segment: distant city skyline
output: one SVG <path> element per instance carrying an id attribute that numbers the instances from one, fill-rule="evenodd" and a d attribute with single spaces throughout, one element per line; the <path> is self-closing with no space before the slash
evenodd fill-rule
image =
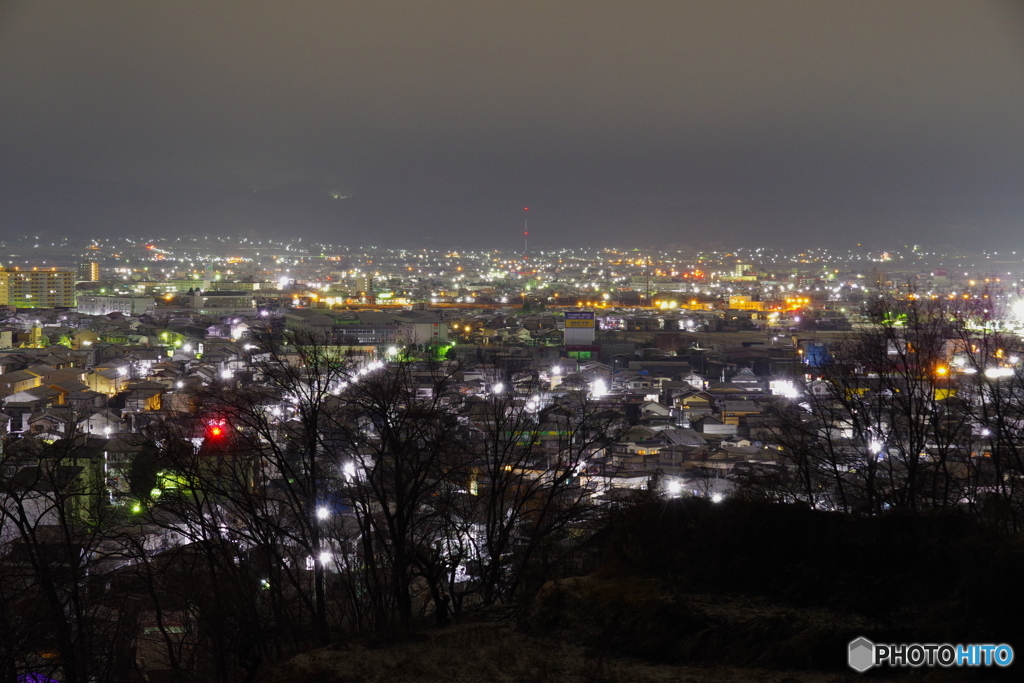
<path id="1" fill-rule="evenodd" d="M 112 236 L 82 234 L 68 235 L 41 231 L 37 234 L 15 235 L 0 239 L 0 246 L 18 250 L 17 257 L 31 260 L 39 253 L 50 251 L 70 257 L 77 253 L 96 248 L 117 250 L 125 248 L 142 250 L 154 245 L 211 254 L 254 251 L 264 246 L 268 254 L 280 249 L 310 256 L 321 256 L 326 249 L 329 253 L 373 251 L 380 250 L 396 252 L 410 251 L 484 253 L 500 253 L 522 257 L 524 244 L 517 244 L 445 245 L 393 244 L 366 242 L 343 242 L 300 237 L 278 238 L 241 234 L 227 235 L 198 235 L 194 234 L 164 235 Z M 893 238 L 841 246 L 790 247 L 772 243 L 770 239 L 743 241 L 722 239 L 701 241 L 655 242 L 631 241 L 624 235 L 616 243 L 602 244 L 553 245 L 545 244 L 528 247 L 531 254 L 553 254 L 568 250 L 596 253 L 606 251 L 657 253 L 736 253 L 737 258 L 749 258 L 760 254 L 766 257 L 793 257 L 802 253 L 840 258 L 846 256 L 865 258 L 890 256 L 894 258 L 951 258 L 1004 256 L 1014 258 L 1019 252 L 1024 263 L 1024 246 L 1019 250 L 1012 244 L 994 249 L 977 244 L 963 245 L 925 241 L 906 243 Z M 102 252 L 92 255 L 102 259 Z"/>

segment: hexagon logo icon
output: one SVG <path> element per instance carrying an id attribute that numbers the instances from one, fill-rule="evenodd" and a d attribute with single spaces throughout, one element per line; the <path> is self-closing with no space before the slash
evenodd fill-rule
<path id="1" fill-rule="evenodd" d="M 849 643 L 848 650 L 848 662 L 850 667 L 859 672 L 863 672 L 872 667 L 874 663 L 874 644 L 862 636 Z"/>

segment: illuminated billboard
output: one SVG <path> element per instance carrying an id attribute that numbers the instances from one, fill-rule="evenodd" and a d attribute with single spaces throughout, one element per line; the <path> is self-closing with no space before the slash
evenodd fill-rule
<path id="1" fill-rule="evenodd" d="M 595 316 L 594 312 L 565 312 L 565 328 L 582 328 L 591 329 L 595 328 Z"/>

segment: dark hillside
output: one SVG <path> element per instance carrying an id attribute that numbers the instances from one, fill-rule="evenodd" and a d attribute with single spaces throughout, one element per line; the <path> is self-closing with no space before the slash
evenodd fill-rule
<path id="1" fill-rule="evenodd" d="M 716 505 L 701 499 L 644 502 L 617 513 L 599 538 L 601 564 L 591 576 L 549 583 L 539 592 L 525 620 L 528 632 L 561 634 L 606 652 L 616 652 L 653 661 L 713 665 L 752 665 L 788 669 L 846 669 L 845 645 L 861 634 L 877 642 L 1024 643 L 1020 617 L 1024 603 L 1024 550 L 1018 540 L 1007 539 L 974 521 L 954 515 L 906 514 L 859 518 L 783 505 L 768 505 L 735 500 Z"/>

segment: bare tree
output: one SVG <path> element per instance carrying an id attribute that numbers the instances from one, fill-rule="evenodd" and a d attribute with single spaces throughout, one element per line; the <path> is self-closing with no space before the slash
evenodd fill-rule
<path id="1" fill-rule="evenodd" d="M 912 294 L 905 300 L 877 300 L 871 324 L 832 346 L 830 361 L 807 369 L 807 376 L 798 381 L 800 397 L 774 403 L 775 426 L 765 438 L 779 448 L 793 475 L 788 494 L 811 504 L 850 511 L 876 513 L 888 508 L 977 507 L 980 490 L 996 492 L 1005 500 L 1014 500 L 1020 462 L 1018 448 L 1020 381 L 1018 342 L 988 328 L 971 307 L 936 299 L 919 299 Z"/>
<path id="2" fill-rule="evenodd" d="M 363 565 L 362 580 L 373 601 L 374 622 L 377 628 L 393 626 L 391 611 L 399 624 L 408 622 L 414 615 L 413 595 L 416 578 L 424 578 L 432 585 L 437 609 L 446 610 L 436 570 L 445 529 L 437 519 L 437 501 L 462 483 L 466 476 L 464 452 L 459 439 L 458 422 L 447 406 L 447 386 L 450 382 L 452 366 L 430 362 L 395 363 L 366 380 L 355 383 L 345 391 L 341 408 L 335 415 L 338 439 L 352 447 L 342 471 L 347 472 L 343 488 L 358 526 Z"/>
<path id="3" fill-rule="evenodd" d="M 542 397 L 548 395 L 538 376 L 517 366 L 504 367 L 493 379 L 486 398 L 464 406 L 472 436 L 469 442 L 474 476 L 472 494 L 457 511 L 463 527 L 454 529 L 451 537 L 462 540 L 459 554 L 472 569 L 465 581 L 464 597 L 475 596 L 484 604 L 514 599 L 531 565 L 555 539 L 568 540 L 566 534 L 572 526 L 584 523 L 594 510 L 596 492 L 581 485 L 581 479 L 601 462 L 603 451 L 627 426 L 623 415 L 591 398 L 586 391 L 570 391 L 545 406 Z"/>
<path id="4" fill-rule="evenodd" d="M 73 682 L 112 680 L 122 673 L 125 646 L 130 633 L 123 596 L 105 595 L 101 582 L 108 553 L 107 543 L 119 527 L 120 511 L 108 506 L 102 465 L 84 437 L 74 431 L 74 420 L 63 434 L 28 436 L 4 444 L 0 482 L 0 540 L 4 548 L 0 600 L 0 615 L 4 637 L 2 671 L 5 676 L 35 672 Z"/>

